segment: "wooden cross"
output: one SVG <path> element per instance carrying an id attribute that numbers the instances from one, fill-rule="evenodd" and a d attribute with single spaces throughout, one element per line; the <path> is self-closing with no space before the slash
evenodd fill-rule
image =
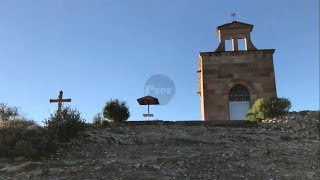
<path id="1" fill-rule="evenodd" d="M 233 12 L 232 11 L 231 16 L 234 22 L 236 15 L 236 14 L 237 13 Z"/>
<path id="2" fill-rule="evenodd" d="M 58 102 L 58 108 L 57 113 L 60 114 L 62 109 L 62 103 L 65 102 L 71 102 L 71 101 L 70 97 L 69 99 L 63 99 L 63 91 L 60 91 L 59 95 L 57 99 L 50 99 L 49 102 L 51 103 Z"/>

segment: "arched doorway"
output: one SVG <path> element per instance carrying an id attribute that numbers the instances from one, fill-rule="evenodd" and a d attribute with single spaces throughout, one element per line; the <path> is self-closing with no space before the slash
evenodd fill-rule
<path id="1" fill-rule="evenodd" d="M 250 94 L 247 88 L 244 86 L 240 84 L 237 84 L 230 89 L 229 94 L 229 116 L 230 120 L 245 120 L 246 118 L 246 114 L 250 107 Z"/>

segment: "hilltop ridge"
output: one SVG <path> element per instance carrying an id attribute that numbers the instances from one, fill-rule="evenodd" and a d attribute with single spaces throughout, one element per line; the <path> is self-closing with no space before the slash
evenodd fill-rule
<path id="1" fill-rule="evenodd" d="M 246 179 L 268 179 L 273 178 L 290 179 L 294 178 L 305 179 L 316 179 L 320 178 L 319 167 L 320 144 L 319 139 L 319 111 L 305 111 L 307 112 L 291 113 L 287 116 L 266 120 L 254 126 L 243 126 L 225 127 L 207 124 L 190 125 L 186 124 L 134 125 L 116 125 L 104 127 L 90 126 L 77 138 L 59 148 L 58 152 L 49 159 L 35 161 L 19 160 L 13 161 L 2 159 L 0 163 L 0 179 L 32 179 L 37 178 L 62 179 L 137 179 Z"/>

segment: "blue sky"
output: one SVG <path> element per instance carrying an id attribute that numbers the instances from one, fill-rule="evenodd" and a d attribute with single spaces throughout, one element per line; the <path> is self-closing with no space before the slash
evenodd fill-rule
<path id="1" fill-rule="evenodd" d="M 20 107 L 27 117 L 41 122 L 57 109 L 57 105 L 48 103 L 50 98 L 56 98 L 60 90 L 64 90 L 64 97 L 73 99 L 69 105 L 78 109 L 89 123 L 93 116 L 100 111 L 107 100 L 115 97 L 128 102 L 131 113 L 130 120 L 144 119 L 141 115 L 146 112 L 146 107 L 139 106 L 136 99 L 144 95 L 144 84 L 149 77 L 156 74 L 164 74 L 172 79 L 176 88 L 175 97 L 165 106 L 152 106 L 151 111 L 157 119 L 170 120 L 179 120 L 200 119 L 200 102 L 197 93 L 197 60 L 199 52 L 214 51 L 219 41 L 215 31 L 217 26 L 231 22 L 230 12 L 237 12 L 236 20 L 255 25 L 252 35 L 252 40 L 257 49 L 268 49 L 275 48 L 274 61 L 278 96 L 289 98 L 292 103 L 292 110 L 319 110 L 319 0 L 270 0 L 266 1 L 238 0 L 219 1 L 205 0 L 44 0 L 0 0 L 0 74 L 1 80 L 0 101 Z"/>

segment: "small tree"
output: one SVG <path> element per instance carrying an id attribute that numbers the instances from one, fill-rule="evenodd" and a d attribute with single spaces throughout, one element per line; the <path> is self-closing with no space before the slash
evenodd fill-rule
<path id="1" fill-rule="evenodd" d="M 121 101 L 117 99 L 112 99 L 108 101 L 107 101 L 104 108 L 103 109 L 103 116 L 108 119 L 112 120 L 115 122 L 123 122 L 127 120 L 130 116 L 129 107 L 127 106 L 125 101 Z"/>
<path id="2" fill-rule="evenodd" d="M 49 132 L 56 137 L 57 137 L 58 141 L 63 142 L 67 142 L 72 138 L 76 136 L 79 132 L 84 130 L 84 119 L 80 116 L 80 112 L 78 110 L 70 108 L 71 107 L 65 107 L 58 115 L 58 112 L 51 114 L 49 118 L 45 121 L 45 124 L 47 124 Z"/>
<path id="3" fill-rule="evenodd" d="M 11 119 L 13 119 L 20 116 L 19 112 L 17 107 L 13 106 L 10 106 L 4 103 L 0 103 L 0 121 L 7 121 Z"/>
<path id="4" fill-rule="evenodd" d="M 247 120 L 251 121 L 255 121 L 259 122 L 267 118 L 272 118 L 284 115 L 288 112 L 291 107 L 291 103 L 288 99 L 284 98 L 281 98 L 274 97 L 270 98 L 263 98 L 256 100 L 254 104 L 250 110 L 248 112 L 246 116 Z"/>

